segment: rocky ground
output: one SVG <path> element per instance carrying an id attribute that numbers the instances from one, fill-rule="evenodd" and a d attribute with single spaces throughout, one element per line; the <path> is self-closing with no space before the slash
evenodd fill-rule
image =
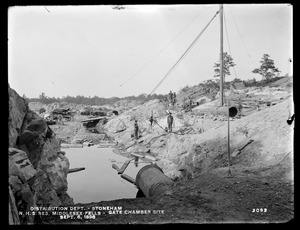
<path id="1" fill-rule="evenodd" d="M 34 216 L 24 214 L 29 211 L 32 207 L 41 206 L 57 206 L 73 204 L 73 200 L 67 195 L 67 175 L 69 167 L 69 162 L 62 151 L 60 151 L 60 146 L 55 134 L 47 124 L 45 120 L 29 109 L 25 100 L 21 97 L 12 89 L 8 87 L 9 103 L 9 117 L 8 121 L 9 133 L 9 147 L 8 151 L 9 173 L 8 183 L 9 193 L 9 224 L 32 224 L 36 222 Z"/>
<path id="2" fill-rule="evenodd" d="M 57 216 L 42 216 L 42 223 L 95 224 L 136 224 L 191 223 L 278 223 L 287 222 L 294 219 L 293 133 L 295 124 L 288 125 L 287 120 L 294 111 L 291 90 L 274 88 L 256 89 L 252 88 L 242 92 L 235 91 L 236 95 L 253 98 L 258 98 L 263 101 L 272 99 L 271 105 L 261 104 L 258 110 L 256 106 L 251 105 L 240 112 L 239 118 L 230 119 L 230 140 L 231 154 L 230 175 L 228 169 L 227 138 L 227 121 L 225 116 L 209 114 L 209 110 L 216 102 L 207 103 L 194 109 L 190 112 L 183 112 L 178 108 L 170 108 L 158 100 L 151 101 L 142 105 L 132 108 L 109 120 L 107 124 L 96 127 L 118 143 L 115 152 L 128 157 L 131 152 L 140 151 L 157 158 L 157 163 L 174 182 L 170 193 L 159 197 L 149 198 L 124 199 L 83 204 L 77 204 L 70 207 L 82 207 L 86 210 L 91 210 L 100 207 L 121 207 L 123 214 L 115 214 L 102 211 L 101 215 L 87 216 L 85 218 L 61 219 Z M 67 122 L 63 125 L 52 125 L 51 129 L 55 132 L 58 139 L 64 139 L 68 144 L 77 139 L 91 140 L 96 143 L 108 136 L 101 134 L 92 134 L 85 131 L 78 116 L 78 121 Z M 163 130 L 166 125 L 166 109 L 172 111 L 175 119 L 175 126 L 172 133 L 167 133 Z M 138 119 L 140 130 L 140 137 L 137 141 L 132 138 L 134 119 Z M 151 130 L 147 121 L 152 110 L 157 121 Z M 150 210 L 151 214 L 128 214 L 129 210 Z"/>

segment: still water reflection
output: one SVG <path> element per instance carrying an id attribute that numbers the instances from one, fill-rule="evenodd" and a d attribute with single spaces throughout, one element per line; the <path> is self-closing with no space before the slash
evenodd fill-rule
<path id="1" fill-rule="evenodd" d="M 74 168 L 85 167 L 85 170 L 68 174 L 67 180 L 68 182 L 68 193 L 73 199 L 75 204 L 80 203 L 96 202 L 110 200 L 126 198 L 135 198 L 138 190 L 137 190 L 136 186 L 123 179 L 118 175 L 116 170 L 111 167 L 114 162 L 120 168 L 128 158 L 116 154 L 112 152 L 113 148 L 97 148 L 95 145 L 90 147 L 78 148 L 69 148 L 64 150 L 70 163 L 70 168 Z M 134 178 L 135 178 L 137 173 L 145 164 L 140 164 L 136 167 L 134 163 L 130 163 L 124 173 Z"/>

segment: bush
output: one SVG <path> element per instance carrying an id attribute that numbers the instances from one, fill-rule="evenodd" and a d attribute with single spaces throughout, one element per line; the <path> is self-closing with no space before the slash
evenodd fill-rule
<path id="1" fill-rule="evenodd" d="M 236 132 L 239 132 L 243 134 L 247 137 L 248 137 L 249 129 L 246 125 L 242 127 L 237 127 L 236 130 Z"/>
<path id="2" fill-rule="evenodd" d="M 39 114 L 41 114 L 47 111 L 46 110 L 45 108 L 40 108 L 39 110 Z"/>
<path id="3" fill-rule="evenodd" d="M 180 92 L 184 92 L 184 93 L 188 91 L 189 91 L 190 87 L 188 85 L 180 89 Z"/>

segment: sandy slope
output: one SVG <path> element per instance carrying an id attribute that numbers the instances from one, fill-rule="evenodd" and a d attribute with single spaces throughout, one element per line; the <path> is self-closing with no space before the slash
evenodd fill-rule
<path id="1" fill-rule="evenodd" d="M 155 198 L 125 199 L 87 204 L 77 204 L 87 209 L 96 206 L 122 206 L 122 210 L 164 210 L 164 214 L 124 214 L 112 215 L 106 214 L 99 216 L 92 220 L 85 219 L 59 220 L 54 217 L 46 217 L 42 219 L 47 223 L 90 223 L 95 224 L 142 223 L 194 223 L 245 222 L 285 222 L 294 218 L 293 142 L 294 123 L 290 127 L 286 121 L 290 112 L 293 111 L 292 97 L 287 97 L 271 107 L 265 107 L 260 111 L 256 111 L 249 115 L 230 122 L 231 138 L 231 154 L 238 148 L 240 148 L 252 138 L 253 142 L 243 149 L 239 155 L 231 158 L 231 176 L 228 173 L 227 136 L 227 121 L 214 120 L 208 116 L 204 118 L 192 113 L 185 114 L 182 120 L 179 112 L 174 111 L 175 123 L 174 133 L 167 134 L 156 124 L 151 131 L 146 120 L 150 111 L 155 110 L 158 123 L 163 127 L 166 123 L 165 107 L 158 101 L 144 105 L 128 111 L 109 121 L 104 128 L 113 138 L 119 142 L 120 154 L 128 156 L 131 151 L 142 150 L 158 158 L 158 165 L 162 167 L 165 173 L 176 181 L 171 194 Z M 138 117 L 141 131 L 141 137 L 137 142 L 130 137 L 133 131 L 133 117 Z M 193 126 L 194 132 L 183 135 L 178 130 L 188 127 L 186 122 Z M 242 126 L 249 134 L 237 130 Z M 205 132 L 200 133 L 198 128 L 203 128 Z M 62 129 L 57 133 L 58 137 Z"/>

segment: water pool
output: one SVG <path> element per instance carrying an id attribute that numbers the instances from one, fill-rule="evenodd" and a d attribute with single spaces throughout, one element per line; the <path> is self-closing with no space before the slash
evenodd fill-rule
<path id="1" fill-rule="evenodd" d="M 112 164 L 114 163 L 120 168 L 128 158 L 119 155 L 114 153 L 112 148 L 97 148 L 97 146 L 90 146 L 92 147 L 76 148 L 65 148 L 66 156 L 69 160 L 70 164 L 70 168 L 75 168 L 84 167 L 85 170 L 68 174 L 67 178 L 68 184 L 68 193 L 73 199 L 75 204 L 78 203 L 85 203 L 105 201 L 126 198 L 135 198 L 138 191 L 135 185 L 123 179 L 118 175 L 116 170 L 112 168 Z M 146 164 L 139 163 L 137 168 L 134 163 L 130 163 L 124 173 L 135 179 L 137 172 Z"/>

